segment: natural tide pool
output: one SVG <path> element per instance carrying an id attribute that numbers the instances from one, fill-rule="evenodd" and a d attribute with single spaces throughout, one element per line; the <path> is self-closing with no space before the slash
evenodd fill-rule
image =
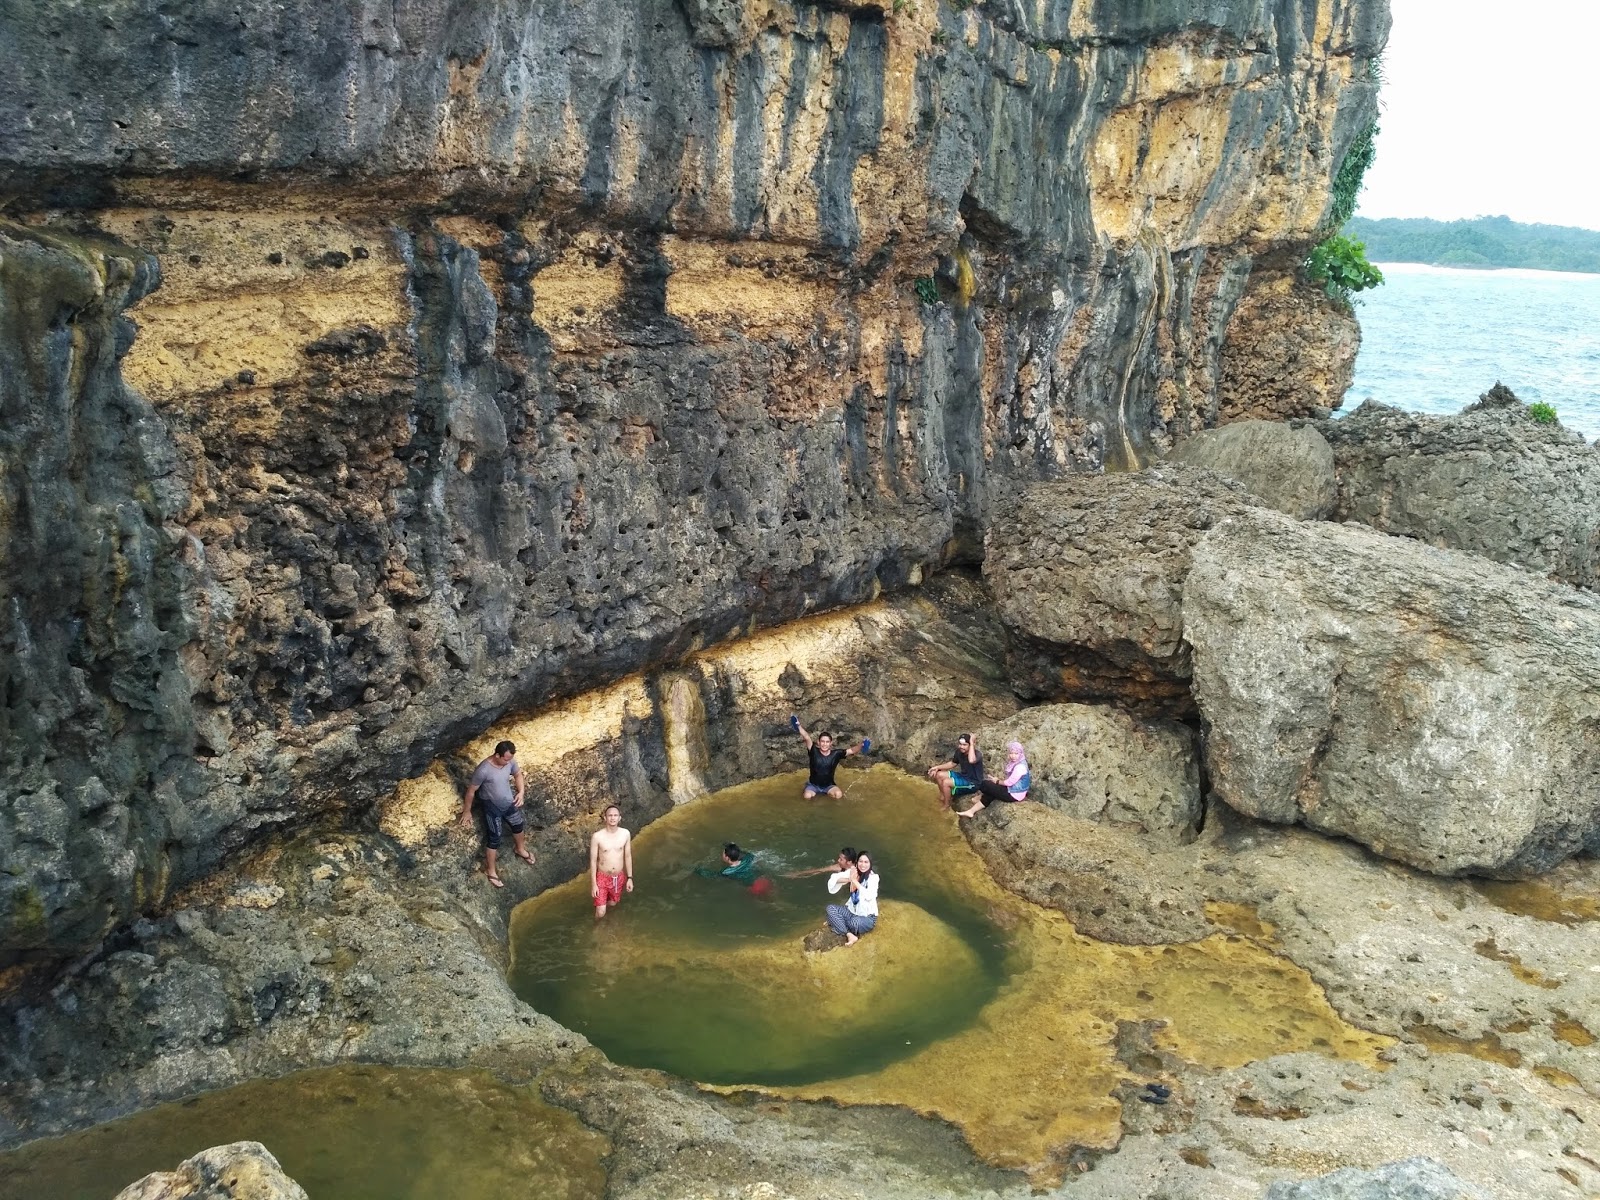
<path id="1" fill-rule="evenodd" d="M 950 816 L 929 803 L 930 785 L 890 769 L 840 774 L 849 791 L 844 801 L 800 799 L 804 775 L 782 776 L 738 786 L 682 806 L 635 837 L 635 891 L 601 921 L 594 920 L 587 873 L 518 907 L 512 922 L 512 986 L 526 1002 L 595 1042 L 617 1063 L 660 1069 L 705 1083 L 798 1084 L 875 1071 L 967 1026 L 996 994 L 1008 973 L 1010 938 L 990 916 L 987 905 L 949 873 L 949 859 L 968 852 Z M 882 878 L 880 926 L 854 946 L 817 954 L 802 951 L 803 936 L 822 927 L 824 906 L 846 898 L 827 894 L 825 875 L 789 879 L 789 872 L 828 864 L 845 845 L 870 852 Z M 753 891 L 729 879 L 697 877 L 695 867 L 721 870 L 720 849 L 729 840 L 754 853 L 768 883 Z"/>
<path id="2" fill-rule="evenodd" d="M 952 1122 L 986 1163 L 1026 1170 L 1037 1184 L 1059 1179 L 1070 1146 L 1110 1148 L 1120 1136 L 1119 1084 L 1144 1078 L 1116 1056 L 1119 1021 L 1152 1022 L 1155 1047 L 1202 1067 L 1224 1068 L 1306 1049 L 1372 1066 L 1391 1040 L 1344 1023 L 1306 971 L 1276 952 L 1271 931 L 1247 912 L 1212 906 L 1218 934 L 1186 945 L 1122 946 L 1082 937 L 1061 913 L 1034 906 L 997 886 L 927 781 L 881 766 L 842 773 L 847 799 L 803 801 L 799 773 L 743 785 L 684 804 L 636 836 L 636 891 L 601 922 L 594 922 L 586 874 L 519 906 L 512 921 L 512 984 L 529 1003 L 582 1033 L 621 1064 L 661 1068 L 716 1088 L 864 1105 L 898 1105 Z M 879 927 L 855 946 L 815 954 L 802 948 L 804 934 L 822 927 L 826 877 L 786 880 L 784 871 L 826 864 L 843 844 L 869 850 L 882 877 Z M 718 849 L 727 840 L 756 851 L 777 883 L 766 900 L 730 880 L 695 878 L 694 866 L 719 864 Z"/>
<path id="3" fill-rule="evenodd" d="M 309 1195 L 317 1200 L 483 1200 L 527 1193 L 556 1200 L 584 1200 L 604 1193 L 607 1138 L 584 1127 L 573 1115 L 543 1103 L 534 1089 L 504 1084 L 482 1071 L 408 1069 L 361 1065 L 312 1070 L 208 1093 L 64 1136 L 37 1141 L 0 1156 L 0 1200 L 107 1200 L 149 1172 L 174 1170 L 181 1161 L 208 1147 L 240 1140 L 261 1141 Z"/>

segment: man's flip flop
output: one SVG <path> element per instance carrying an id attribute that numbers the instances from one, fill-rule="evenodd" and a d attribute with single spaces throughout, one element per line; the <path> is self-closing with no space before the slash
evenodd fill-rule
<path id="1" fill-rule="evenodd" d="M 487 875 L 486 877 L 494 888 L 502 888 L 505 886 L 503 880 L 496 875 Z"/>
<path id="2" fill-rule="evenodd" d="M 515 853 L 515 856 L 530 865 L 535 865 L 535 856 L 530 852 Z"/>

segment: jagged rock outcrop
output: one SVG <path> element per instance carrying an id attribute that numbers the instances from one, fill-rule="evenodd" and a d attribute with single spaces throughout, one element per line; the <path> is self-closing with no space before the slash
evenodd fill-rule
<path id="1" fill-rule="evenodd" d="M 1135 474 L 1081 475 L 1028 489 L 991 532 L 983 573 L 995 596 L 996 611 L 1011 633 L 1010 667 L 1020 689 L 1034 697 L 1082 700 L 1117 699 L 1168 712 L 1189 714 L 1189 649 L 1183 638 L 1182 587 L 1195 545 L 1222 519 L 1252 511 L 1259 502 L 1236 484 L 1198 468 L 1167 464 Z"/>
<path id="2" fill-rule="evenodd" d="M 77 708 L 146 713 L 84 766 L 0 776 L 8 835 L 30 849 L 5 894 L 0 955 L 76 951 L 253 837 L 332 809 L 359 809 L 504 713 L 566 697 L 747 628 L 866 598 L 977 549 L 993 506 L 1017 480 L 1147 461 L 1174 433 L 1211 422 L 1225 330 L 1257 260 L 1313 239 L 1342 153 L 1374 111 L 1368 64 L 1388 32 L 1383 1 L 1055 4 L 1033 9 L 603 0 L 599 3 L 272 0 L 128 5 L 95 22 L 63 0 L 0 10 L 11 70 L 0 88 L 0 184 L 15 243 L 66 229 L 116 237 L 115 260 L 158 259 L 162 289 L 108 289 L 101 318 L 73 326 L 81 363 L 115 361 L 156 417 L 98 459 L 81 455 L 82 423 L 52 416 L 131 407 L 113 369 L 18 375 L 7 400 L 46 441 L 5 443 L 6 480 L 31 456 L 83 480 L 114 459 L 96 484 L 132 524 L 103 537 L 74 510 L 45 537 L 28 507 L 3 510 L 7 606 L 36 607 L 53 566 L 144 542 L 98 591 L 65 579 L 54 618 L 35 612 L 3 650 L 29 654 L 30 687 L 3 719 L 16 724 L 32 695 L 82 693 Z M 95 641 L 121 611 L 155 624 L 138 653 L 160 660 L 133 690 L 167 697 L 148 715 Z M 7 306 L 54 314 L 48 278 L 7 273 Z M 82 863 L 33 849 L 79 836 L 107 843 Z M 121 304 L 140 325 L 130 350 Z"/>
<path id="3" fill-rule="evenodd" d="M 175 1171 L 153 1173 L 120 1191 L 115 1200 L 307 1200 L 306 1192 L 283 1172 L 279 1163 L 267 1149 L 258 1142 L 242 1141 L 208 1149 L 184 1161 Z"/>
<path id="4" fill-rule="evenodd" d="M 1340 406 L 1352 381 L 1360 342 L 1360 327 L 1349 307 L 1304 284 L 1297 262 L 1263 264 L 1252 276 L 1250 286 L 1231 316 L 1222 344 L 1216 399 L 1216 422 L 1221 425 L 1240 419 L 1282 420 L 1299 417 L 1325 417 Z"/>
<path id="5" fill-rule="evenodd" d="M 1182 602 L 1184 635 L 1193 650 L 1195 696 L 1207 727 L 1206 762 L 1214 794 L 1246 814 L 1345 835 L 1381 853 L 1433 873 L 1517 876 L 1543 871 L 1576 852 L 1600 850 L 1600 600 L 1460 552 L 1443 551 L 1349 525 L 1305 524 L 1262 512 L 1221 524 L 1195 548 Z"/>
<path id="6" fill-rule="evenodd" d="M 1324 519 L 1333 513 L 1337 495 L 1333 449 L 1313 425 L 1253 420 L 1244 420 L 1196 433 L 1175 445 L 1170 460 L 1208 469 L 1243 486 L 1265 504 L 1294 518 L 1306 520 Z"/>
<path id="7" fill-rule="evenodd" d="M 1032 776 L 1029 799 L 1077 818 L 1135 829 L 1159 843 L 1181 843 L 1193 839 L 1202 811 L 1198 762 L 1192 730 L 1173 720 L 1142 720 L 1114 708 L 1073 704 L 1033 706 L 1002 723 L 983 728 L 979 741 L 991 775 L 1004 776 L 1005 742 L 1015 738 L 1024 744 Z"/>
<path id="8" fill-rule="evenodd" d="M 1536 423 L 1510 390 L 1498 384 L 1479 403 L 1452 417 L 1413 414 L 1368 400 L 1346 419 L 1321 423 L 1336 457 L 1338 484 L 1336 519 L 1359 522 L 1381 531 L 1474 553 L 1589 589 L 1600 585 L 1600 450 L 1564 427 Z"/>

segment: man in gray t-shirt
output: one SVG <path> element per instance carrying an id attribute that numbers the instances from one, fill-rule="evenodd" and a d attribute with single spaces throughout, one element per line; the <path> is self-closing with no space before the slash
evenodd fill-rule
<path id="1" fill-rule="evenodd" d="M 497 888 L 505 886 L 495 869 L 503 827 L 512 830 L 515 855 L 530 865 L 536 860 L 526 846 L 525 818 L 523 813 L 525 777 L 515 759 L 515 744 L 504 740 L 496 745 L 494 754 L 478 765 L 466 790 L 460 825 L 470 825 L 474 798 L 481 798 L 486 828 L 486 877 Z"/>

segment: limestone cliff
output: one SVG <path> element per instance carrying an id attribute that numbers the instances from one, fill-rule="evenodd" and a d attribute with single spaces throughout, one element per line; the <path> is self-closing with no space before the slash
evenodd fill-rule
<path id="1" fill-rule="evenodd" d="M 1230 323 L 1244 296 L 1283 290 L 1282 264 L 1314 238 L 1335 169 L 1376 102 L 1368 68 L 1388 30 L 1384 0 L 1053 0 L 1042 4 L 674 0 L 124 0 L 96 5 L 0 2 L 0 204 L 0 409 L 0 737 L 0 954 L 81 948 L 261 830 L 361 805 L 497 717 L 657 663 L 740 630 L 894 589 L 978 548 L 989 517 L 1021 480 L 1143 461 L 1175 435 L 1251 409 L 1236 383 L 1219 411 L 1219 376 L 1248 381 L 1258 319 Z"/>

